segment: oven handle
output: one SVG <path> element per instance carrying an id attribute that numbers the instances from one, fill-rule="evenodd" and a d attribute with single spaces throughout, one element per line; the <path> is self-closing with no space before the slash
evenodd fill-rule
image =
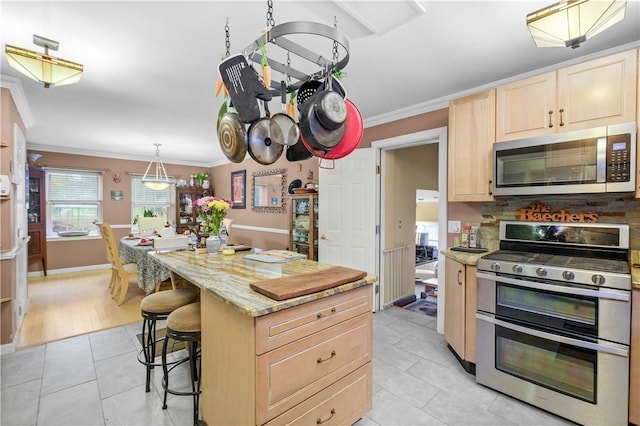
<path id="1" fill-rule="evenodd" d="M 629 350 L 626 348 L 615 346 L 606 345 L 575 339 L 521 326 L 494 318 L 480 313 L 476 313 L 476 319 L 492 323 L 499 326 L 525 334 L 561 343 L 567 344 L 586 349 L 595 350 L 599 352 L 604 352 L 628 358 Z"/>
<path id="2" fill-rule="evenodd" d="M 502 276 L 498 277 L 498 276 L 481 272 L 477 272 L 476 277 L 494 281 L 498 281 L 523 287 L 550 291 L 567 294 L 598 298 L 603 299 L 608 299 L 629 302 L 630 298 L 629 292 L 621 293 L 617 293 L 606 291 L 600 291 L 571 287 L 566 287 L 549 284 L 540 283 L 523 280 L 518 280 Z"/>

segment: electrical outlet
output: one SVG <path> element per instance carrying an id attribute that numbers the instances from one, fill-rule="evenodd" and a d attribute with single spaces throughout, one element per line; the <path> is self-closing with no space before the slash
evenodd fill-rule
<path id="1" fill-rule="evenodd" d="M 461 221 L 448 221 L 448 233 L 460 233 L 461 231 Z"/>

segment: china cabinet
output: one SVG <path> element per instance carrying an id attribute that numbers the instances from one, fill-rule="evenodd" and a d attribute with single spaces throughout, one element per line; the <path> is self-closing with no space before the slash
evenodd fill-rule
<path id="1" fill-rule="evenodd" d="M 189 230 L 197 225 L 198 219 L 196 210 L 193 206 L 193 202 L 204 195 L 205 190 L 200 188 L 176 188 L 176 232 L 181 235 L 185 230 Z"/>
<path id="2" fill-rule="evenodd" d="M 467 265 L 447 257 L 445 261 L 445 314 L 444 333 L 445 339 L 461 360 L 464 368 L 468 371 L 474 371 L 476 359 L 476 321 L 475 316 L 477 304 L 476 297 L 476 273 L 477 269 L 475 266 Z"/>
<path id="3" fill-rule="evenodd" d="M 317 193 L 291 195 L 291 217 L 289 226 L 290 234 L 290 244 L 291 250 L 302 254 L 306 254 L 310 260 L 318 260 L 318 211 L 319 201 Z"/>
<path id="4" fill-rule="evenodd" d="M 451 101 L 449 108 L 449 132 L 448 149 L 449 153 L 448 168 L 448 200 L 452 202 L 488 201 L 494 200 L 492 193 L 492 151 L 495 140 L 495 89 Z"/>
<path id="5" fill-rule="evenodd" d="M 46 234 L 46 203 L 45 180 L 45 173 L 43 169 L 28 167 L 28 185 L 26 191 L 28 230 L 28 234 L 30 238 L 28 245 L 28 258 L 29 262 L 40 260 L 42 264 L 44 275 L 47 275 L 47 257 Z"/>
<path id="6" fill-rule="evenodd" d="M 496 107 L 496 141 L 504 141 L 634 121 L 636 113 L 635 97 L 637 80 L 637 52 L 632 50 L 626 52 L 590 61 L 537 76 L 504 85 L 497 88 Z"/>

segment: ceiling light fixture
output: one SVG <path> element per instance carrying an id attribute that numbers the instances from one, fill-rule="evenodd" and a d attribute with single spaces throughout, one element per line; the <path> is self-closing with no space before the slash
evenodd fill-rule
<path id="1" fill-rule="evenodd" d="M 626 0 L 564 0 L 527 15 L 527 25 L 536 45 L 540 47 L 555 47 L 559 46 L 577 48 L 583 42 L 606 29 L 619 22 L 624 18 L 626 6 Z"/>
<path id="2" fill-rule="evenodd" d="M 163 190 L 169 187 L 172 183 L 167 174 L 163 164 L 160 159 L 159 148 L 162 144 L 155 144 L 156 148 L 155 163 L 155 176 L 149 176 L 149 172 L 151 168 L 154 163 L 154 159 L 150 162 L 142 179 L 142 183 L 148 188 L 154 190 Z"/>
<path id="3" fill-rule="evenodd" d="M 8 62 L 11 67 L 22 74 L 34 80 L 44 84 L 45 89 L 54 86 L 59 86 L 77 83 L 81 78 L 83 71 L 83 65 L 66 60 L 54 57 L 49 55 L 49 50 L 57 51 L 59 46 L 59 42 L 36 35 L 33 35 L 33 43 L 44 48 L 45 50 L 44 54 L 30 50 L 10 45 L 5 45 L 5 50 Z"/>

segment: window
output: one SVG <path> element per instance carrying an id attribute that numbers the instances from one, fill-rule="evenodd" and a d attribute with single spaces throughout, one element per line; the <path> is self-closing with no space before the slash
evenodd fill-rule
<path id="1" fill-rule="evenodd" d="M 98 172 L 92 172 L 68 170 L 50 169 L 46 171 L 47 213 L 47 235 L 54 235 L 58 232 L 67 231 L 90 231 L 90 234 L 96 235 L 100 232 L 93 223 L 96 219 L 102 221 L 102 174 Z"/>
<path id="2" fill-rule="evenodd" d="M 132 204 L 131 208 L 132 214 L 132 223 L 137 222 L 135 218 L 151 214 L 156 217 L 165 218 L 170 223 L 171 202 L 171 186 L 164 190 L 153 190 L 148 188 L 141 183 L 142 175 L 133 175 L 131 180 L 132 184 Z"/>

